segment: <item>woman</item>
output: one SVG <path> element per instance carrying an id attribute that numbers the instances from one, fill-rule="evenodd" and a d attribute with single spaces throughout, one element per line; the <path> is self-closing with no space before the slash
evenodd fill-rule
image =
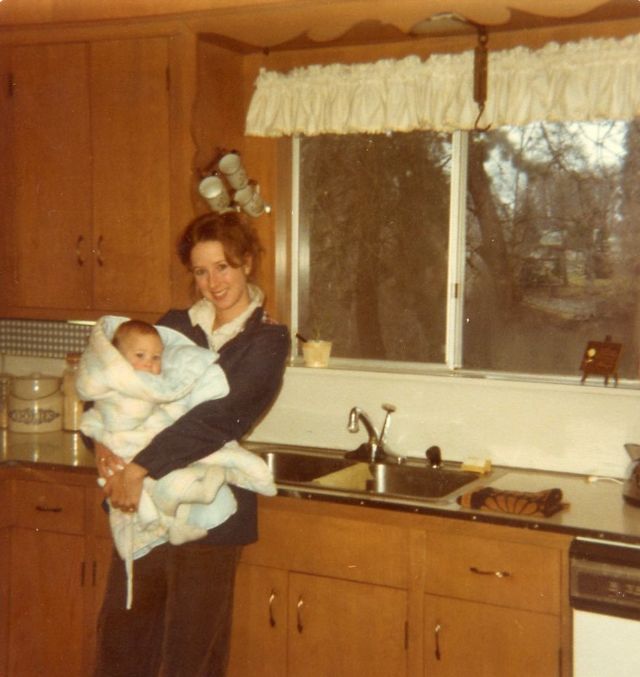
<path id="1" fill-rule="evenodd" d="M 192 273 L 196 290 L 202 298 L 187 310 L 170 310 L 158 323 L 180 331 L 199 345 L 219 351 L 219 362 L 230 384 L 229 396 L 201 403 L 160 434 L 127 465 L 104 446 L 95 445 L 99 475 L 106 479 L 105 492 L 113 507 L 133 513 L 137 507 L 145 475 L 156 479 L 207 456 L 230 440 L 240 440 L 269 408 L 281 385 L 289 344 L 288 329 L 269 320 L 262 307 L 263 293 L 248 281 L 257 264 L 260 248 L 257 236 L 235 211 L 222 214 L 210 213 L 195 219 L 186 229 L 178 244 L 179 257 Z M 254 493 L 233 487 L 238 506 L 235 514 L 200 540 L 178 546 L 162 545 L 134 563 L 134 608 L 126 611 L 126 579 L 123 562 L 114 554 L 105 597 L 98 624 L 96 675 L 112 677 L 123 676 L 206 677 L 224 675 L 228 658 L 235 571 L 242 545 L 257 540 L 257 501 Z"/>

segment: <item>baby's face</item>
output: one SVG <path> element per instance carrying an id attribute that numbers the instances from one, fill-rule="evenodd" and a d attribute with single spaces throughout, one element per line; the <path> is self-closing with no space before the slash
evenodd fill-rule
<path id="1" fill-rule="evenodd" d="M 145 371 L 156 375 L 161 373 L 163 346 L 162 341 L 158 336 L 151 334 L 133 334 L 120 341 L 120 351 L 127 361 L 137 370 Z"/>

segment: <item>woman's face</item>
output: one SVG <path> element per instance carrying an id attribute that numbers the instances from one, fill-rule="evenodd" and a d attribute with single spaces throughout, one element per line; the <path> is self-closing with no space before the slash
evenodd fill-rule
<path id="1" fill-rule="evenodd" d="M 223 246 L 218 240 L 200 242 L 195 245 L 191 252 L 191 267 L 197 289 L 203 297 L 212 302 L 216 309 L 216 316 L 215 325 L 220 326 L 236 318 L 248 307 L 250 300 L 247 283 L 247 277 L 250 271 L 250 262 L 236 268 L 231 266 L 226 258 Z"/>

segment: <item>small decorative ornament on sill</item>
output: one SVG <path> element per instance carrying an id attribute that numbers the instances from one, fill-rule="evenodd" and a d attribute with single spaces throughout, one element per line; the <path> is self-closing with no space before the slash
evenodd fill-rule
<path id="1" fill-rule="evenodd" d="M 580 383 L 584 383 L 586 379 L 589 375 L 599 375 L 604 377 L 605 386 L 607 386 L 610 377 L 613 377 L 615 386 L 618 386 L 618 381 L 617 364 L 622 347 L 621 343 L 612 342 L 612 337 L 608 334 L 603 341 L 589 341 L 584 352 L 580 369 L 584 372 Z"/>
<path id="2" fill-rule="evenodd" d="M 244 212 L 255 219 L 265 213 L 270 213 L 272 207 L 265 203 L 261 195 L 258 183 L 250 179 L 242 161 L 240 154 L 234 150 L 217 149 L 214 161 L 205 169 L 198 187 L 198 192 L 207 202 L 212 210 L 221 213 L 234 210 Z"/>

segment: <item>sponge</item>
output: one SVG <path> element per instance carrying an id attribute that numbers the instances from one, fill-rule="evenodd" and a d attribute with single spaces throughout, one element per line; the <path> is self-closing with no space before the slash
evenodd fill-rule
<path id="1" fill-rule="evenodd" d="M 475 472 L 481 474 L 485 474 L 490 472 L 492 467 L 490 459 L 474 457 L 469 457 L 462 462 L 461 469 L 465 471 Z"/>

